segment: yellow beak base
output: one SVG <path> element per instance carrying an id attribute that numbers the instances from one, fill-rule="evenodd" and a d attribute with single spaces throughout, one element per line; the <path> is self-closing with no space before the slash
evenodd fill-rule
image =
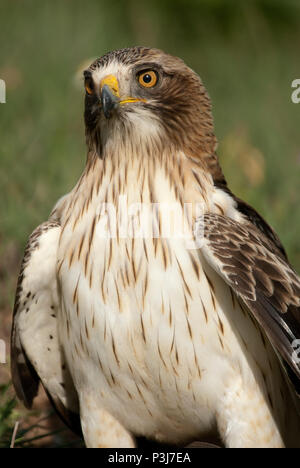
<path id="1" fill-rule="evenodd" d="M 101 80 L 100 85 L 100 94 L 102 91 L 102 89 L 104 85 L 107 85 L 115 96 L 119 98 L 120 97 L 119 90 L 119 86 L 117 78 L 113 75 L 109 75 L 107 76 Z"/>
<path id="2" fill-rule="evenodd" d="M 113 95 L 114 96 L 119 99 L 118 102 L 119 105 L 128 104 L 138 102 L 146 102 L 146 100 L 144 99 L 137 98 L 131 97 L 127 97 L 124 99 L 120 100 L 119 84 L 117 79 L 116 76 L 112 75 L 108 75 L 101 80 L 100 85 L 100 91 L 101 97 L 103 94 L 103 89 L 105 85 L 107 90 L 108 87 L 109 89 Z M 115 107 L 116 103 L 114 100 L 114 105 Z"/>

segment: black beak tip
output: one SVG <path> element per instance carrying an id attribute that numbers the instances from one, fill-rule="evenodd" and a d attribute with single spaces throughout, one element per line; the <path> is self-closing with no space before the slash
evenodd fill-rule
<path id="1" fill-rule="evenodd" d="M 114 95 L 109 87 L 110 86 L 104 85 L 102 89 L 101 96 L 101 103 L 104 115 L 108 120 L 111 116 L 113 112 L 118 106 L 118 98 Z"/>

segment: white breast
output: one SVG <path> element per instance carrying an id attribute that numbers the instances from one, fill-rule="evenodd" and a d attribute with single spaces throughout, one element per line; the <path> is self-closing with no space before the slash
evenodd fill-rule
<path id="1" fill-rule="evenodd" d="M 228 381 L 241 371 L 253 386 L 254 378 L 252 352 L 262 356 L 260 367 L 268 372 L 270 364 L 258 329 L 233 296 L 227 286 L 203 260 L 198 250 L 189 250 L 184 239 L 175 238 L 163 239 L 124 239 L 120 238 L 102 239 L 97 230 L 99 206 L 103 200 L 112 199 L 118 175 L 106 185 L 104 180 L 98 194 L 94 194 L 79 218 L 76 208 L 64 229 L 59 252 L 59 272 L 63 313 L 60 319 L 61 337 L 78 393 L 88 391 L 93 394 L 101 406 L 111 413 L 128 429 L 134 433 L 146 435 L 169 442 L 179 442 L 209 431 L 215 427 L 217 409 Z M 171 187 L 162 170 L 158 170 L 154 182 L 155 193 L 161 202 L 177 203 L 176 193 Z M 128 173 L 127 202 L 140 201 L 139 185 L 133 178 L 138 169 L 133 167 Z M 149 186 L 141 198 L 149 200 Z M 146 179 L 141 171 L 139 180 Z M 223 203 L 218 196 L 218 204 Z M 160 228 L 164 228 L 162 219 Z"/>

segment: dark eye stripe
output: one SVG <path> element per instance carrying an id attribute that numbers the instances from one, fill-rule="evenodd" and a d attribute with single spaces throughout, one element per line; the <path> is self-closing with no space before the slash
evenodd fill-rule
<path id="1" fill-rule="evenodd" d="M 94 82 L 92 78 L 91 77 L 87 77 L 85 80 L 85 89 L 88 94 L 91 95 L 94 93 Z"/>

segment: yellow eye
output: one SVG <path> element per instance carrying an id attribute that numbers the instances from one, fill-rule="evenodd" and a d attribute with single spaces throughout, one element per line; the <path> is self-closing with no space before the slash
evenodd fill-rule
<path id="1" fill-rule="evenodd" d="M 91 95 L 94 93 L 94 85 L 92 80 L 86 80 L 85 83 L 85 89 L 88 94 Z"/>
<path id="2" fill-rule="evenodd" d="M 158 75 L 156 71 L 150 70 L 146 70 L 148 71 L 143 71 L 139 73 L 138 78 L 139 84 L 143 86 L 144 87 L 149 88 L 155 86 L 158 80 Z"/>

